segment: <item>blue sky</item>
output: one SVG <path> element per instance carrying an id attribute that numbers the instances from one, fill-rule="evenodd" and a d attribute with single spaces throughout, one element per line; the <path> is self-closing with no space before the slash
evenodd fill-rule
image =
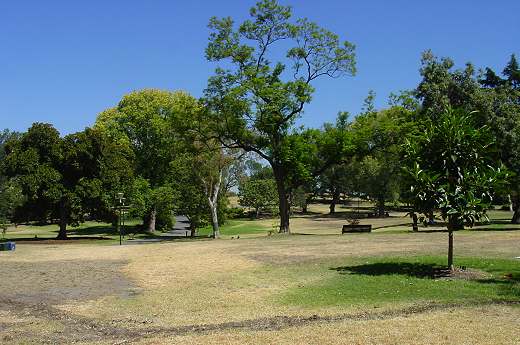
<path id="1" fill-rule="evenodd" d="M 24 131 L 35 121 L 52 123 L 64 134 L 78 131 L 92 124 L 100 111 L 115 105 L 125 93 L 141 88 L 184 89 L 199 98 L 215 65 L 205 61 L 204 52 L 208 36 L 207 21 L 212 16 L 231 16 L 238 20 L 245 19 L 254 1 L 241 0 L 199 1 L 153 0 L 149 1 L 117 0 L 103 1 L 7 0 L 0 3 L 0 127 Z M 312 103 L 306 109 L 300 123 L 317 128 L 325 121 L 333 121 L 339 110 L 357 114 L 370 88 L 377 93 L 376 106 L 385 107 L 389 92 L 413 88 L 419 81 L 418 67 L 421 52 L 430 48 L 438 56 L 451 56 L 459 67 L 469 60 L 479 67 L 489 66 L 501 71 L 512 53 L 520 54 L 520 0 L 503 1 L 469 0 L 407 1 L 297 0 L 287 1 L 282 4 L 292 4 L 295 17 L 307 17 L 357 45 L 358 74 L 354 77 L 320 81 Z"/>

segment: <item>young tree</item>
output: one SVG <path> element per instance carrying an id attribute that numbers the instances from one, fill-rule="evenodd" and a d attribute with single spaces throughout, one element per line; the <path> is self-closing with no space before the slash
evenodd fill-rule
<path id="1" fill-rule="evenodd" d="M 493 194 L 496 188 L 503 184 L 506 176 L 502 169 L 491 167 L 494 163 L 489 154 L 493 140 L 488 129 L 484 127 L 475 128 L 470 114 L 462 110 L 449 110 L 439 115 L 437 121 L 430 124 L 425 132 L 406 144 L 408 171 L 413 181 L 412 190 L 419 202 L 428 202 L 433 201 L 442 218 L 447 221 L 447 228 L 449 236 L 448 247 L 448 267 L 453 271 L 453 232 L 460 229 L 465 225 L 473 226 L 475 222 L 486 216 L 486 210 L 491 204 Z"/>
<path id="2" fill-rule="evenodd" d="M 350 42 L 340 42 L 338 36 L 331 32 L 306 19 L 301 19 L 291 22 L 291 7 L 279 5 L 275 0 L 264 0 L 259 2 L 250 11 L 251 20 L 246 20 L 236 28 L 231 18 L 211 19 L 209 26 L 213 31 L 210 36 L 206 54 L 207 59 L 211 61 L 220 61 L 227 60 L 226 69 L 218 68 L 214 77 L 210 78 L 205 93 L 205 98 L 218 136 L 224 145 L 235 147 L 254 152 L 267 161 L 272 167 L 276 182 L 279 201 L 280 221 L 280 232 L 289 233 L 290 187 L 287 181 L 292 165 L 298 162 L 286 159 L 291 155 L 288 136 L 296 120 L 301 114 L 305 105 L 310 102 L 313 91 L 312 83 L 320 77 L 336 77 L 355 74 L 354 47 Z M 286 49 L 284 54 L 276 54 L 275 57 L 286 56 L 285 60 L 274 64 L 268 56 L 277 48 Z M 343 152 L 337 152 L 338 157 Z"/>

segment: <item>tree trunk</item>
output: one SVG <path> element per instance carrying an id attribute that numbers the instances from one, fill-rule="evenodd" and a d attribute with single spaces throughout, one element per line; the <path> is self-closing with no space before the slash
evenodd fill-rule
<path id="1" fill-rule="evenodd" d="M 285 172 L 282 167 L 272 165 L 277 187 L 277 189 L 279 200 L 279 208 L 280 220 L 279 233 L 290 234 L 290 228 L 289 224 L 290 220 L 290 193 L 285 185 L 285 180 L 286 176 Z"/>
<path id="2" fill-rule="evenodd" d="M 448 242 L 448 267 L 450 271 L 454 271 L 453 256 L 453 232 L 454 231 L 450 230 L 448 232 L 449 235 L 448 236 L 449 241 Z"/>
<path id="3" fill-rule="evenodd" d="M 213 232 L 212 237 L 216 239 L 219 238 L 220 238 L 220 231 L 219 227 L 218 218 L 217 204 L 215 203 L 211 203 L 210 205 L 212 222 L 212 226 Z"/>
<path id="4" fill-rule="evenodd" d="M 378 212 L 378 217 L 385 217 L 385 200 L 383 199 L 379 199 L 377 204 Z"/>
<path id="5" fill-rule="evenodd" d="M 256 219 L 259 219 L 260 213 L 260 207 L 256 207 L 255 211 L 256 217 Z"/>
<path id="6" fill-rule="evenodd" d="M 458 229 L 460 226 L 460 220 L 456 219 L 450 217 L 448 220 L 448 269 L 453 272 L 454 271 L 453 254 L 453 231 Z"/>
<path id="7" fill-rule="evenodd" d="M 308 211 L 308 204 L 306 199 L 304 202 L 304 205 L 302 207 L 302 213 L 306 214 Z"/>
<path id="8" fill-rule="evenodd" d="M 329 214 L 335 214 L 335 209 L 337 202 L 338 204 L 340 194 L 338 191 L 334 190 L 332 197 L 332 200 L 330 204 L 329 209 L 330 210 Z"/>
<path id="9" fill-rule="evenodd" d="M 213 231 L 212 236 L 214 238 L 220 238 L 220 234 L 218 218 L 218 200 L 222 179 L 223 172 L 222 169 L 219 169 L 218 177 L 214 185 L 211 178 L 207 180 L 203 179 L 202 180 L 205 190 L 206 195 L 210 209 L 211 214 L 212 228 Z"/>
<path id="10" fill-rule="evenodd" d="M 59 232 L 57 236 L 57 239 L 60 240 L 64 240 L 68 239 L 66 230 L 67 226 L 67 221 L 66 217 L 62 217 L 61 219 L 60 217 L 59 228 Z"/>
<path id="11" fill-rule="evenodd" d="M 190 233 L 190 237 L 193 238 L 196 236 L 196 228 L 194 222 L 193 223 L 190 219 L 190 227 L 189 225 Z"/>
<path id="12" fill-rule="evenodd" d="M 59 228 L 59 232 L 57 236 L 58 241 L 59 240 L 66 240 L 67 238 L 67 233 L 66 231 L 68 218 L 67 220 L 67 212 L 66 207 L 64 201 L 60 202 L 60 213 Z"/>
<path id="13" fill-rule="evenodd" d="M 154 232 L 156 228 L 156 214 L 157 212 L 155 208 L 153 208 L 147 217 L 147 223 L 146 228 L 148 232 Z"/>
<path id="14" fill-rule="evenodd" d="M 514 212 L 511 221 L 512 224 L 520 224 L 520 201 L 518 196 L 514 196 L 512 199 L 512 204 Z"/>
<path id="15" fill-rule="evenodd" d="M 412 211 L 411 213 L 412 223 L 412 228 L 413 232 L 418 232 L 418 218 L 416 213 Z"/>

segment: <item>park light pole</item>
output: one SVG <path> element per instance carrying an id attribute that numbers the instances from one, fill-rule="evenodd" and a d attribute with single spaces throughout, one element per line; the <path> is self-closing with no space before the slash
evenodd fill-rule
<path id="1" fill-rule="evenodd" d="M 117 193 L 117 198 L 119 202 L 118 204 L 119 210 L 118 224 L 120 245 L 122 245 L 122 241 L 124 222 L 124 217 L 123 213 L 124 205 L 124 199 L 125 201 L 124 195 L 122 192 L 118 192 L 120 193 Z"/>

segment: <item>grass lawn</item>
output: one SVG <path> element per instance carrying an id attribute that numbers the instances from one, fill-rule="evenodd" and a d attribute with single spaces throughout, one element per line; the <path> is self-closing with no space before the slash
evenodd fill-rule
<path id="1" fill-rule="evenodd" d="M 87 221 L 76 227 L 68 226 L 67 231 L 68 237 L 75 242 L 88 243 L 94 242 L 98 244 L 111 244 L 119 242 L 119 234 L 111 224 L 107 223 L 91 221 Z M 36 243 L 55 239 L 59 231 L 59 227 L 57 224 L 41 225 L 27 225 L 23 225 L 13 226 L 9 227 L 4 237 L 0 237 L 0 242 L 4 241 L 31 242 Z M 133 232 L 137 230 L 140 220 L 127 220 L 125 224 L 126 239 L 130 238 L 130 233 L 135 239 L 146 238 L 153 238 L 160 235 L 160 233 L 152 234 L 137 232 L 134 237 Z M 68 243 L 68 241 L 62 242 L 56 241 L 56 243 Z"/>
<path id="2" fill-rule="evenodd" d="M 411 257 L 397 257 L 365 258 L 353 260 L 337 260 L 313 266 L 314 274 L 320 269 L 325 278 L 309 285 L 296 287 L 284 293 L 281 299 L 284 303 L 306 306 L 310 308 L 325 306 L 353 306 L 357 305 L 376 306 L 399 303 L 469 303 L 499 301 L 520 301 L 520 267 L 519 260 L 510 259 L 458 258 L 457 264 L 469 268 L 460 272 L 462 276 L 457 278 L 444 277 L 442 269 L 445 265 L 446 258 L 434 256 L 415 256 Z M 308 267 L 299 267 L 298 272 L 305 272 Z"/>
<path id="3" fill-rule="evenodd" d="M 233 236 L 254 235 L 265 235 L 274 228 L 268 226 L 265 222 L 260 222 L 256 220 L 241 219 L 239 220 L 229 220 L 223 225 L 220 228 L 221 235 L 225 238 Z M 199 230 L 199 236 L 207 236 L 211 235 L 212 231 L 212 226 L 207 226 Z"/>

